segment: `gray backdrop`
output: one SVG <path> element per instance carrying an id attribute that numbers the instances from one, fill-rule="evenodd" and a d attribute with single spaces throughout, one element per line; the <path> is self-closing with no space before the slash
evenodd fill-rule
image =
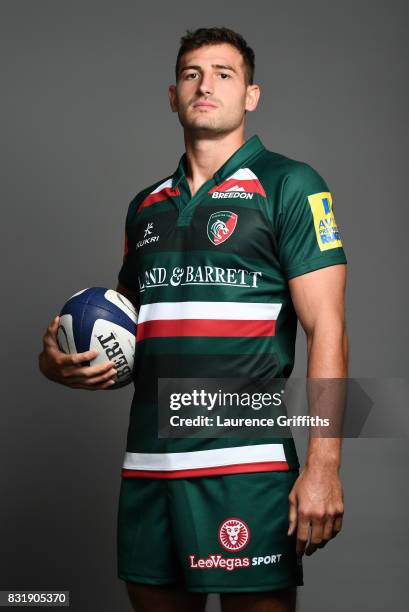
<path id="1" fill-rule="evenodd" d="M 74 612 L 131 610 L 122 584 L 116 577 L 115 536 L 117 499 L 132 388 L 106 393 L 90 393 L 66 389 L 43 379 L 36 368 L 43 330 L 70 294 L 92 285 L 115 286 L 122 253 L 124 219 L 129 201 L 138 190 L 172 172 L 183 149 L 182 132 L 175 116 L 168 111 L 167 88 L 172 79 L 179 38 L 188 27 L 225 25 L 241 32 L 256 51 L 256 75 L 263 92 L 259 110 L 248 118 L 248 135 L 258 133 L 268 148 L 310 163 L 324 176 L 332 190 L 349 263 L 348 314 L 352 376 L 406 376 L 407 372 L 407 184 L 407 3 L 395 0 L 387 2 L 267 1 L 141 3 L 134 1 L 2 1 L 0 5 L 1 122 L 2 285 L 2 368 L 4 389 L 1 413 L 0 589 L 70 589 Z M 346 505 L 343 534 L 304 563 L 306 583 L 300 594 L 300 611 L 319 612 L 403 610 L 407 604 L 408 539 L 407 440 L 350 440 L 344 444 L 343 471 Z M 305 373 L 305 342 L 299 334 L 295 375 Z M 208 610 L 218 610 L 217 596 L 210 597 Z"/>

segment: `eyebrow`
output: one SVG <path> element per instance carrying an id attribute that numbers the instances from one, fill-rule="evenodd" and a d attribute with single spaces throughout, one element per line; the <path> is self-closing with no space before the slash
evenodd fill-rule
<path id="1" fill-rule="evenodd" d="M 212 64 L 211 67 L 220 69 L 229 70 L 236 73 L 237 72 L 233 67 L 233 66 L 225 64 Z M 186 70 L 191 69 L 202 70 L 201 66 L 195 65 L 189 65 L 185 66 L 180 69 L 180 73 L 181 73 Z"/>

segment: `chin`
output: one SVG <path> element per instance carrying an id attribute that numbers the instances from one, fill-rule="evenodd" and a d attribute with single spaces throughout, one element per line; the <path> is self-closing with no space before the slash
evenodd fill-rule
<path id="1" fill-rule="evenodd" d="M 181 122 L 183 127 L 188 130 L 193 131 L 207 131 L 211 132 L 214 131 L 218 131 L 218 127 L 213 123 L 206 121 L 184 121 L 186 122 Z"/>
<path id="2" fill-rule="evenodd" d="M 215 123 L 215 119 L 204 115 L 200 115 L 202 116 L 198 116 L 187 118 L 186 123 L 187 123 L 192 126 L 211 127 L 216 124 Z"/>
<path id="3" fill-rule="evenodd" d="M 184 129 L 194 132 L 202 132 L 209 135 L 214 134 L 214 135 L 228 133 L 239 127 L 242 120 L 241 116 L 236 122 L 230 118 L 223 123 L 220 118 L 204 116 L 205 115 L 199 116 L 179 116 L 179 120 Z"/>

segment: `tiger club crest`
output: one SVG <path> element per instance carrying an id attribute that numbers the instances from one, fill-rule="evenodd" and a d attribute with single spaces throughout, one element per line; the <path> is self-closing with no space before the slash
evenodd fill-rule
<path id="1" fill-rule="evenodd" d="M 211 242 L 216 246 L 227 240 L 232 234 L 237 224 L 238 215 L 230 211 L 218 211 L 210 215 L 207 226 L 207 234 Z"/>

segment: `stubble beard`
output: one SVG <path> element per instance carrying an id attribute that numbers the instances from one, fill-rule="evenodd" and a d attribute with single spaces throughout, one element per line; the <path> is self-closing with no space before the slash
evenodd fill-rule
<path id="1" fill-rule="evenodd" d="M 230 133 L 239 127 L 241 121 L 229 119 L 225 119 L 218 117 L 203 116 L 189 117 L 183 113 L 179 113 L 179 120 L 184 129 L 190 133 L 195 135 L 209 138 L 218 137 Z"/>

